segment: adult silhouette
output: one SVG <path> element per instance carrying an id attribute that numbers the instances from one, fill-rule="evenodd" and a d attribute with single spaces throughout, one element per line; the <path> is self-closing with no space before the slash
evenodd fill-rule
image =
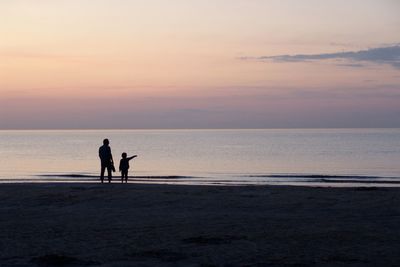
<path id="1" fill-rule="evenodd" d="M 103 140 L 103 144 L 99 149 L 99 155 L 101 162 L 101 171 L 100 175 L 101 183 L 105 182 L 104 181 L 104 177 L 105 169 L 107 169 L 108 175 L 108 182 L 111 183 L 112 177 L 112 171 L 115 171 L 113 159 L 110 146 L 109 147 L 109 142 L 108 138 Z"/>

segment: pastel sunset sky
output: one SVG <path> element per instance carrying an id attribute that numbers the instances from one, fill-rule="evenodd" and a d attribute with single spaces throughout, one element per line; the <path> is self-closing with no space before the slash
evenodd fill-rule
<path id="1" fill-rule="evenodd" d="M 0 129 L 119 128 L 288 128 L 363 127 L 400 127 L 400 0 L 216 0 L 212 1 L 190 0 L 42 0 L 36 1 L 0 0 Z"/>

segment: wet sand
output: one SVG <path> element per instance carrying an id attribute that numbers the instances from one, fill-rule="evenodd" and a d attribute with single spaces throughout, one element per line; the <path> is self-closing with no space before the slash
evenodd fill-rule
<path id="1" fill-rule="evenodd" d="M 266 186 L 254 187 L 231 187 L 119 184 L 1 184 L 0 192 L 0 266 L 398 266 L 400 259 L 400 191 L 394 188 L 319 188 Z"/>

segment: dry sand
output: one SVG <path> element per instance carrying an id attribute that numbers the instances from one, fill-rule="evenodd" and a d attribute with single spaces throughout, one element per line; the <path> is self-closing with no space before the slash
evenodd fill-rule
<path id="1" fill-rule="evenodd" d="M 230 187 L 118 184 L 1 184 L 0 192 L 0 266 L 400 266 L 400 189 L 380 188 L 315 188 L 293 187 Z"/>

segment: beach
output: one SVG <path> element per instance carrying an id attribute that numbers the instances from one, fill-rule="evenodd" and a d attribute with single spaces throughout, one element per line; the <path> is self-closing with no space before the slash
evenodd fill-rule
<path id="1" fill-rule="evenodd" d="M 399 246 L 400 238 L 400 194 L 397 188 L 330 188 L 259 186 L 240 187 L 121 184 L 72 184 L 1 184 L 0 189 L 0 266 L 396 266 L 400 260 Z"/>

